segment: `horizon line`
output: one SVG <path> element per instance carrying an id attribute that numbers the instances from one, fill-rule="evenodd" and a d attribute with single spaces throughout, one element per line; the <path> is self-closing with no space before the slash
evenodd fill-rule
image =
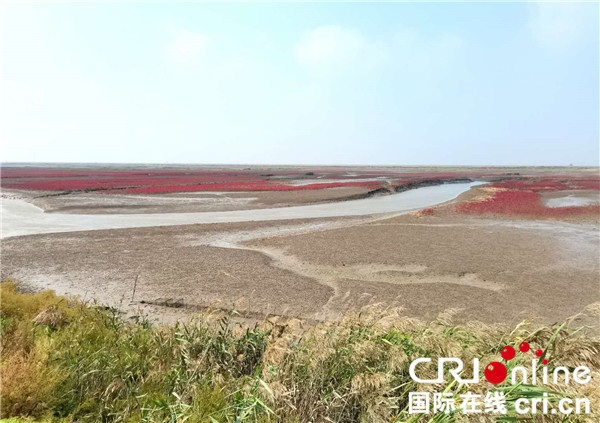
<path id="1" fill-rule="evenodd" d="M 556 165 L 544 164 L 540 165 L 530 164 L 479 164 L 475 165 L 467 164 L 367 164 L 334 164 L 312 163 L 297 164 L 275 163 L 196 163 L 174 162 L 78 162 L 34 161 L 0 161 L 0 166 L 33 165 L 85 165 L 108 166 L 215 166 L 228 166 L 239 167 L 243 166 L 252 167 L 266 166 L 275 167 L 308 167 L 312 166 L 321 167 L 393 167 L 416 168 L 422 167 L 441 168 L 463 167 L 480 168 L 577 168 L 600 168 L 600 165 L 595 165 L 591 164 L 587 165 L 581 164 Z"/>

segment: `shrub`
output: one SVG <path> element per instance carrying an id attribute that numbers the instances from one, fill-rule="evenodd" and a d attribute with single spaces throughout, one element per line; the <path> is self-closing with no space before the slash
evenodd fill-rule
<path id="1" fill-rule="evenodd" d="M 226 317 L 219 319 L 209 313 L 196 322 L 163 327 L 152 326 L 146 320 L 123 322 L 117 310 L 62 300 L 50 292 L 35 295 L 18 293 L 12 283 L 2 283 L 2 318 L 10 322 L 2 337 L 2 393 L 1 414 L 3 418 L 16 417 L 71 421 L 116 421 L 269 422 L 351 422 L 416 421 L 407 411 L 407 394 L 420 388 L 408 375 L 409 361 L 420 356 L 455 356 L 469 361 L 478 356 L 482 361 L 498 359 L 501 346 L 526 341 L 552 351 L 552 359 L 570 366 L 585 364 L 597 372 L 600 367 L 600 340 L 564 326 L 537 327 L 524 323 L 514 328 L 480 325 L 452 326 L 447 318 L 428 324 L 404 318 L 398 311 L 372 307 L 364 313 L 349 313 L 338 322 L 325 322 L 306 329 L 298 320 L 266 320 L 250 328 L 232 325 Z M 64 325 L 46 325 L 32 322 L 35 316 L 53 306 L 65 312 Z M 539 397 L 551 391 L 541 386 L 527 387 L 526 396 Z M 455 421 L 453 416 L 436 415 L 433 421 Z M 466 386 L 449 386 L 455 394 L 466 392 Z M 507 396 L 519 394 L 526 387 L 512 387 Z M 569 385 L 565 394 L 574 394 L 577 387 Z M 27 338 L 29 343 L 15 342 L 15 338 Z"/>

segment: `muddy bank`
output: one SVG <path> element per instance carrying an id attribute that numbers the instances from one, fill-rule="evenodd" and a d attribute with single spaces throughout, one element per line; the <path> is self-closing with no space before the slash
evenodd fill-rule
<path id="1" fill-rule="evenodd" d="M 352 195 L 341 200 L 347 201 L 368 198 L 381 195 L 389 195 L 395 193 L 399 193 L 419 188 L 435 186 L 446 184 L 461 183 L 471 183 L 476 181 L 471 178 L 442 178 L 440 179 L 431 179 L 412 182 L 400 185 L 390 185 L 386 187 L 382 187 L 368 191 L 368 192 Z M 483 180 L 486 178 L 481 178 L 477 180 Z"/>
<path id="2" fill-rule="evenodd" d="M 172 213 L 227 211 L 281 207 L 337 201 L 367 193 L 370 189 L 362 187 L 339 187 L 326 189 L 289 192 L 215 192 L 156 194 L 152 195 L 130 194 L 72 193 L 66 196 L 37 198 L 31 202 L 48 212 L 81 214 L 99 214 Z"/>

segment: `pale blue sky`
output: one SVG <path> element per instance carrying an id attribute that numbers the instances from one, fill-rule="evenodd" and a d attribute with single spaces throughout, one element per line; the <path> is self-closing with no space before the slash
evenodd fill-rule
<path id="1" fill-rule="evenodd" d="M 463 165 L 599 165 L 599 64 L 598 3 L 357 3 L 263 4 L 137 3 L 3 4 L 2 17 L 2 161 L 336 164 Z"/>

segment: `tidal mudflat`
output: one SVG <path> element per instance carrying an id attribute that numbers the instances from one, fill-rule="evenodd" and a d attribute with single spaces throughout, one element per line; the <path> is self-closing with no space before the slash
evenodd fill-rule
<path id="1" fill-rule="evenodd" d="M 444 313 L 452 313 L 460 321 L 508 322 L 531 318 L 548 322 L 566 318 L 598 305 L 599 206 L 587 203 L 555 207 L 547 202 L 554 198 L 574 198 L 598 195 L 598 181 L 594 170 L 545 169 L 371 169 L 302 169 L 218 170 L 177 169 L 175 176 L 164 170 L 134 170 L 155 176 L 140 180 L 131 169 L 106 171 L 85 169 L 12 169 L 3 192 L 3 252 L 2 277 L 17 280 L 26 291 L 49 290 L 119 307 L 130 313 L 144 312 L 163 322 L 186 318 L 203 309 L 238 310 L 244 317 L 256 319 L 271 315 L 294 316 L 310 321 L 335 320 L 349 310 L 359 310 L 377 304 L 402 308 L 407 316 L 431 320 Z M 220 198 L 229 206 L 214 209 Z M 207 197 L 214 203 L 206 209 Z"/>

